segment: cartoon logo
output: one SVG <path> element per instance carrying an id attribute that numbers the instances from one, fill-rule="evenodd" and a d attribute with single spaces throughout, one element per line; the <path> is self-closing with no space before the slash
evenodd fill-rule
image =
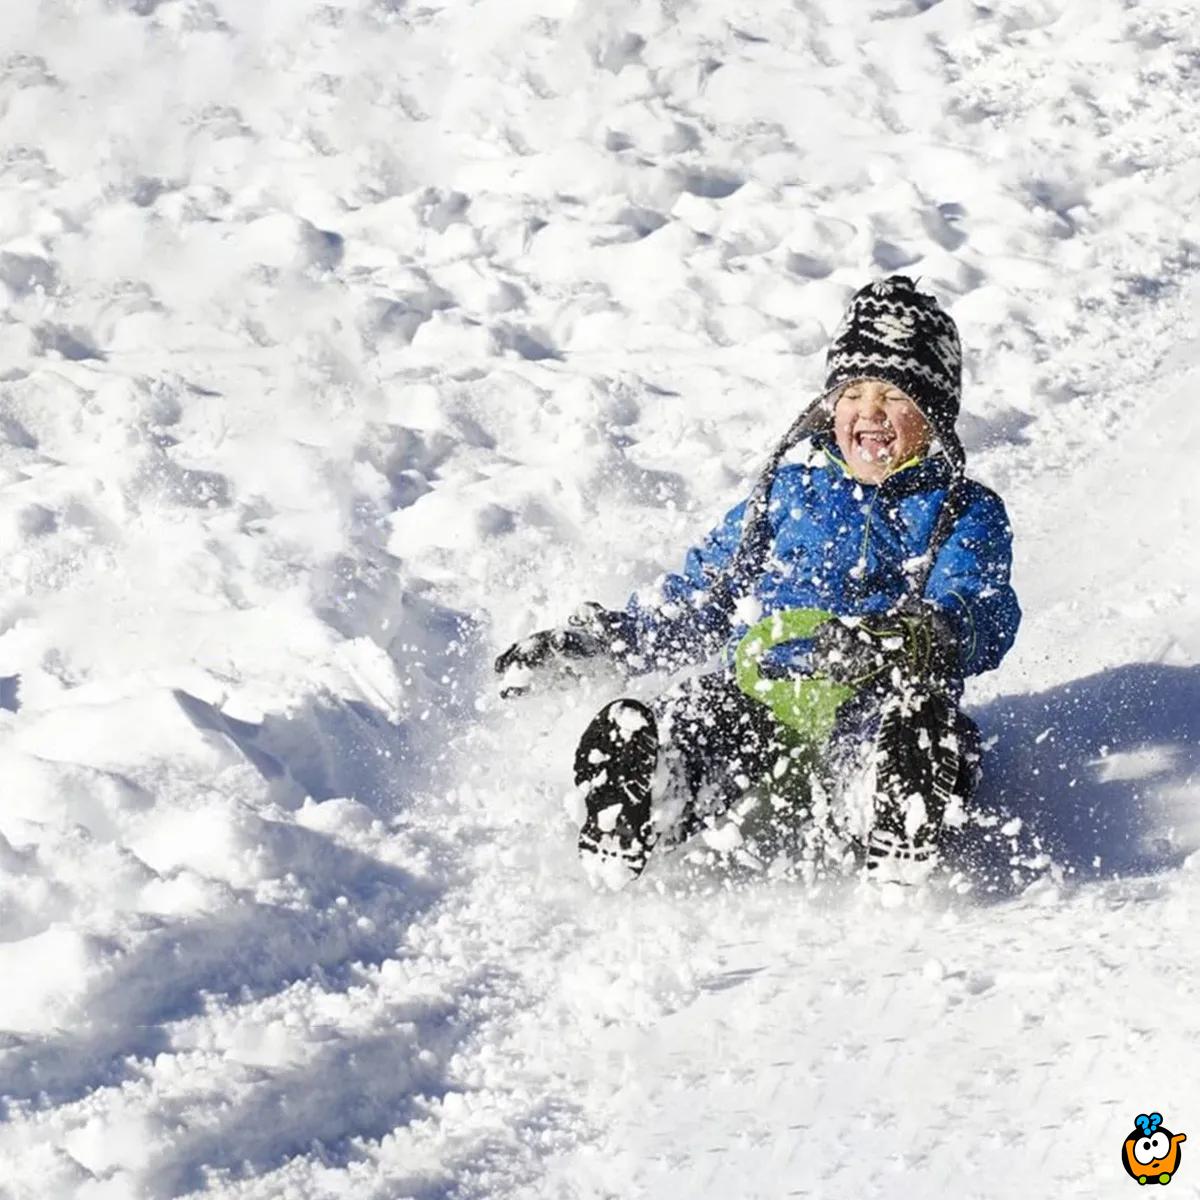
<path id="1" fill-rule="evenodd" d="M 1122 1163 L 1127 1173 L 1141 1185 L 1152 1183 L 1167 1185 L 1178 1171 L 1183 1156 L 1179 1145 L 1187 1139 L 1185 1134 L 1173 1134 L 1162 1125 L 1162 1115 L 1156 1112 L 1137 1116 L 1135 1120 L 1135 1130 L 1126 1137 L 1122 1151 Z"/>

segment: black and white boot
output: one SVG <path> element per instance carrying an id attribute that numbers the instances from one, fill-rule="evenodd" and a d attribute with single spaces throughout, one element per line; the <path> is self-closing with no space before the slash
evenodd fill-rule
<path id="1" fill-rule="evenodd" d="M 624 699 L 612 702 L 599 712 L 584 732 L 575 754 L 574 777 L 586 805 L 586 817 L 579 832 L 578 846 L 583 867 L 594 886 L 618 890 L 640 875 L 657 838 L 651 822 L 651 802 L 658 757 L 658 735 L 654 715 L 648 707 L 636 701 Z"/>
<path id="2" fill-rule="evenodd" d="M 939 842 L 946 827 L 963 823 L 965 802 L 973 791 L 979 757 L 973 727 L 948 702 L 927 693 L 911 692 L 895 697 L 884 707 L 875 741 L 875 768 L 874 820 L 866 844 L 866 869 L 870 879 L 913 885 L 922 883 L 932 875 L 939 864 Z"/>

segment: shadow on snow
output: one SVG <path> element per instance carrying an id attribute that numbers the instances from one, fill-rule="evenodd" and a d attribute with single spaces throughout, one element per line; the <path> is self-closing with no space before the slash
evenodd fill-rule
<path id="1" fill-rule="evenodd" d="M 984 776 L 974 807 L 1022 821 L 1016 845 L 994 829 L 971 826 L 959 836 L 952 857 L 967 870 L 997 883 L 996 891 L 1010 894 L 1023 884 L 1010 876 L 1012 858 L 1039 848 L 1075 881 L 1150 873 L 1176 868 L 1200 845 L 1200 679 L 1200 668 L 1139 663 L 1120 666 L 1037 694 L 1003 697 L 974 712 L 988 740 Z"/>

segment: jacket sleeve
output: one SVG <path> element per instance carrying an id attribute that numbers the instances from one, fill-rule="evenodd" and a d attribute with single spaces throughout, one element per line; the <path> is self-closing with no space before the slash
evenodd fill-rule
<path id="1" fill-rule="evenodd" d="M 980 486 L 942 545 L 926 583 L 924 595 L 944 613 L 956 633 L 963 674 L 976 674 L 995 668 L 1012 645 L 1022 615 L 1010 582 L 1012 534 L 1004 504 L 995 494 Z"/>
<path id="2" fill-rule="evenodd" d="M 731 615 L 725 606 L 714 601 L 712 589 L 729 565 L 739 544 L 746 505 L 744 501 L 731 509 L 700 545 L 687 550 L 682 572 L 663 575 L 649 594 L 632 596 L 625 611 L 632 620 L 630 629 L 633 652 L 630 664 L 636 670 L 668 669 L 703 661 L 729 637 L 732 630 Z"/>

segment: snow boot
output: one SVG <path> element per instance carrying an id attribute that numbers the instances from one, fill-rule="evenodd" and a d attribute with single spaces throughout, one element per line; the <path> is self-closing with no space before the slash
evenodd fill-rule
<path id="1" fill-rule="evenodd" d="M 658 758 L 658 732 L 652 710 L 637 701 L 623 699 L 612 702 L 599 712 L 584 732 L 575 754 L 574 779 L 583 794 L 587 815 L 579 833 L 578 846 L 582 864 L 593 885 L 617 890 L 641 874 L 657 836 L 651 825 L 651 796 Z"/>
<path id="2" fill-rule="evenodd" d="M 875 770 L 874 822 L 866 843 L 866 869 L 869 877 L 881 882 L 894 881 L 904 884 L 919 884 L 933 874 L 939 862 L 939 842 L 945 825 L 962 823 L 964 805 L 974 788 L 979 757 L 975 727 L 946 701 L 929 693 L 909 692 L 892 698 L 884 707 L 875 741 Z"/>

